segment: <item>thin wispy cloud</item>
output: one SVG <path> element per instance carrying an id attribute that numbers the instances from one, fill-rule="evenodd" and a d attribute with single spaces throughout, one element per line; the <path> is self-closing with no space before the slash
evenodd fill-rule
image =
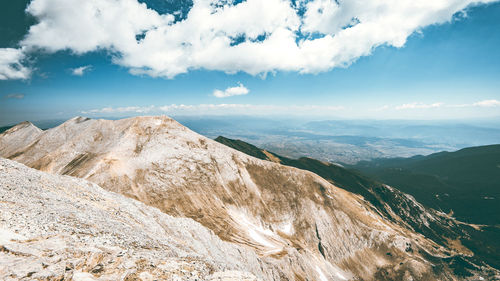
<path id="1" fill-rule="evenodd" d="M 438 108 L 443 106 L 445 104 L 441 103 L 431 103 L 433 104 L 418 103 L 414 102 L 416 103 L 409 103 L 400 105 L 395 107 L 396 110 L 415 109 L 421 109 Z"/>
<path id="2" fill-rule="evenodd" d="M 82 76 L 87 72 L 89 72 L 92 68 L 92 66 L 90 65 L 85 65 L 87 66 L 83 66 L 71 69 L 71 71 L 72 75 L 77 76 Z"/>
<path id="3" fill-rule="evenodd" d="M 156 113 L 179 114 L 240 114 L 291 114 L 330 115 L 339 112 L 346 113 L 346 109 L 357 111 L 371 110 L 376 112 L 391 111 L 399 111 L 452 109 L 481 108 L 481 107 L 488 108 L 500 107 L 500 101 L 496 100 L 484 100 L 466 104 L 448 104 L 440 102 L 432 103 L 420 103 L 416 102 L 403 104 L 394 106 L 388 105 L 384 105 L 376 108 L 368 109 L 349 107 L 338 105 L 291 105 L 235 104 L 228 103 L 214 104 L 198 104 L 194 105 L 176 104 L 157 106 L 153 105 L 147 106 L 107 107 L 82 111 L 79 113 L 92 115 L 101 114 L 138 113 Z"/>
<path id="4" fill-rule="evenodd" d="M 22 99 L 26 96 L 24 94 L 14 93 L 15 94 L 10 94 L 4 95 L 4 98 L 7 99 Z"/>
<path id="5" fill-rule="evenodd" d="M 113 113 L 146 113 L 150 112 L 155 109 L 155 106 L 144 107 L 134 106 L 129 106 L 125 107 L 106 107 L 99 109 L 93 109 L 85 111 L 81 111 L 81 113 L 86 114 L 92 114 Z"/>
<path id="6" fill-rule="evenodd" d="M 214 0 L 195 0 L 185 20 L 175 21 L 175 14 L 160 14 L 135 0 L 121 1 L 97 0 L 93 1 L 69 0 L 33 0 L 25 10 L 38 21 L 20 43 L 21 49 L 1 49 L 0 58 L 0 79 L 11 79 L 26 78 L 30 71 L 20 65 L 25 50 L 33 51 L 39 49 L 49 52 L 68 50 L 80 54 L 101 50 L 108 50 L 115 54 L 112 62 L 130 69 L 131 73 L 170 78 L 197 69 L 217 70 L 232 73 L 241 71 L 254 75 L 278 71 L 294 71 L 302 73 L 316 73 L 349 65 L 360 57 L 370 55 L 375 48 L 384 45 L 400 48 L 404 46 L 409 36 L 427 26 L 450 21 L 455 13 L 462 11 L 472 4 L 491 3 L 495 0 L 436 0 L 419 1 L 403 0 L 392 2 L 374 0 L 356 1 L 313 0 L 309 1 L 274 0 L 248 0 L 236 4 L 232 1 Z M 5 52 L 13 53 L 5 56 Z"/>
<path id="7" fill-rule="evenodd" d="M 496 100 L 485 100 L 483 101 L 477 102 L 472 105 L 472 106 L 487 107 L 496 107 L 500 106 L 500 101 Z"/>
<path id="8" fill-rule="evenodd" d="M 432 103 L 423 103 L 417 102 L 401 104 L 402 105 L 393 106 L 385 105 L 381 107 L 375 109 L 376 111 L 391 110 L 389 109 L 402 110 L 425 109 L 451 108 L 466 108 L 483 107 L 487 108 L 496 107 L 500 107 L 500 101 L 493 99 L 488 100 L 484 100 L 471 103 L 457 104 L 448 104 L 440 102 Z"/>
<path id="9" fill-rule="evenodd" d="M 137 113 L 149 113 L 178 114 L 194 115 L 207 114 L 286 114 L 302 114 L 307 115 L 330 114 L 344 110 L 344 106 L 329 106 L 307 105 L 293 105 L 289 106 L 269 105 L 237 104 L 200 104 L 196 105 L 174 104 L 169 105 L 159 106 L 154 105 L 143 107 L 134 106 L 120 107 L 106 107 L 99 109 L 94 109 L 82 111 L 79 113 L 87 115 Z"/>
<path id="10" fill-rule="evenodd" d="M 216 89 L 215 91 L 214 89 L 213 95 L 218 98 L 223 98 L 228 97 L 241 95 L 245 95 L 249 93 L 249 89 L 246 88 L 243 84 L 239 83 L 238 82 L 238 86 L 234 87 L 230 87 L 224 90 L 224 91 Z"/>
<path id="11" fill-rule="evenodd" d="M 382 106 L 381 106 L 377 108 L 375 108 L 375 111 L 383 111 L 388 109 L 391 107 L 388 105 L 384 105 Z"/>

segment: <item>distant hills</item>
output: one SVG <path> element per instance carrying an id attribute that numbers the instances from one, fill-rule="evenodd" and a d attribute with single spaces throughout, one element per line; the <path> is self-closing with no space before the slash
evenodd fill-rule
<path id="1" fill-rule="evenodd" d="M 470 231 L 468 239 L 462 239 L 463 243 L 471 249 L 475 249 L 476 254 L 484 257 L 499 266 L 500 238 L 500 145 L 483 146 L 466 148 L 453 152 L 442 152 L 424 156 L 417 156 L 409 158 L 378 159 L 370 161 L 364 161 L 350 167 L 356 169 L 373 178 L 386 183 L 414 196 L 417 200 L 430 207 L 446 212 L 460 220 L 465 222 L 483 225 L 480 231 Z"/>
<path id="2" fill-rule="evenodd" d="M 489 145 L 462 149 L 455 152 L 442 152 L 424 156 L 417 156 L 409 158 L 377 159 L 370 161 L 363 161 L 350 167 L 357 169 L 370 176 L 391 185 L 396 186 L 402 191 L 412 194 L 421 202 L 428 206 L 448 212 L 452 212 L 455 217 L 466 222 L 481 224 L 500 224 L 500 145 Z"/>
<path id="3" fill-rule="evenodd" d="M 3 126 L 5 127 L 0 127 L 0 133 L 2 133 L 7 130 L 13 127 L 14 126 Z"/>
<path id="4" fill-rule="evenodd" d="M 415 155 L 426 155 L 442 151 L 454 151 L 462 148 L 496 143 L 500 138 L 500 123 L 496 120 L 455 120 L 451 121 L 439 120 L 430 121 L 406 120 L 336 120 L 308 121 L 304 119 L 257 118 L 252 116 L 225 117 L 183 117 L 177 119 L 180 123 L 201 134 L 211 138 L 222 136 L 233 139 L 239 139 L 286 157 L 293 158 L 308 157 L 329 162 L 355 164 L 360 161 L 378 158 L 411 157 Z"/>

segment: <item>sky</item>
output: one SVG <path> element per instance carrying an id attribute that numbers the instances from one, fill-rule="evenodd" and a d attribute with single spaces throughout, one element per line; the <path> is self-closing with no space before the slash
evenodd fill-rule
<path id="1" fill-rule="evenodd" d="M 29 1 L 1 1 L 0 6 L 0 126 L 30 120 L 66 119 L 74 116 L 105 117 L 163 114 L 170 115 L 204 115 L 300 116 L 322 119 L 500 119 L 500 5 L 499 1 L 443 0 L 421 1 L 395 0 L 391 1 L 363 0 L 354 1 L 316 0 L 249 0 L 243 1 L 221 0 L 93 0 L 33 0 Z"/>

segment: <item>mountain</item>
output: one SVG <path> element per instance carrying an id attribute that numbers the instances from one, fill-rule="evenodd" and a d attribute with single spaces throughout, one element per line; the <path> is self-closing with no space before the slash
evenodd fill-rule
<path id="1" fill-rule="evenodd" d="M 360 196 L 340 188 L 311 172 L 255 158 L 195 133 L 170 118 L 163 117 L 140 117 L 111 121 L 76 117 L 52 129 L 36 133 L 30 143 L 20 140 L 26 136 L 25 127 L 16 126 L 0 135 L 2 156 L 45 172 L 82 178 L 98 185 L 107 190 L 125 195 L 177 218 L 189 218 L 209 229 L 222 240 L 242 247 L 254 253 L 274 270 L 266 275 L 261 271 L 249 268 L 250 273 L 266 280 L 342 280 L 358 278 L 364 280 L 399 280 L 406 279 L 429 280 L 453 280 L 463 278 L 492 278 L 497 272 L 486 265 L 470 265 L 471 271 L 459 272 L 452 267 L 457 263 L 461 263 L 470 252 L 455 241 L 456 247 L 443 247 L 406 226 L 387 219 L 370 203 Z M 434 220 L 431 213 L 425 220 Z"/>
<path id="2" fill-rule="evenodd" d="M 13 161 L 0 158 L 0 280 L 7 280 L 201 280 L 218 280 L 223 277 L 239 280 L 256 280 L 254 273 L 262 279 L 269 280 L 277 270 L 249 250 L 231 243 L 221 241 L 213 232 L 190 219 L 172 217 L 142 203 L 105 190 L 85 180 L 66 176 L 52 175 L 32 169 Z"/>
<path id="3" fill-rule="evenodd" d="M 43 131 L 29 122 L 23 122 L 8 129 L 2 133 L 0 140 L 0 155 L 11 155 L 14 151 L 20 147 L 26 146 L 33 142 Z"/>
<path id="4" fill-rule="evenodd" d="M 352 167 L 377 178 L 387 183 L 398 186 L 402 190 L 412 194 L 420 201 L 429 206 L 442 210 L 447 213 L 452 212 L 458 218 L 468 222 L 480 224 L 500 224 L 500 170 L 500 145 L 490 145 L 484 146 L 467 148 L 452 152 L 442 152 L 424 156 L 417 156 L 409 158 L 379 159 L 361 162 Z"/>
<path id="5" fill-rule="evenodd" d="M 500 269 L 500 259 L 498 254 L 500 250 L 500 190 L 500 145 L 490 145 L 462 149 L 454 152 L 441 152 L 426 156 L 417 156 L 410 158 L 378 159 L 371 161 L 361 162 L 352 167 L 379 180 L 398 187 L 399 189 L 412 195 L 423 204 L 450 214 L 460 220 L 480 226 L 481 231 L 470 231 L 467 239 L 462 240 L 463 244 L 494 266 Z"/>
<path id="6" fill-rule="evenodd" d="M 339 187 L 362 196 L 368 201 L 386 218 L 403 226 L 407 226 L 431 239 L 440 245 L 447 247 L 454 247 L 456 242 L 460 240 L 460 245 L 465 244 L 474 255 L 471 259 L 475 262 L 486 262 L 495 267 L 500 268 L 500 262 L 497 254 L 500 250 L 500 229 L 496 226 L 467 224 L 457 220 L 441 211 L 440 201 L 432 204 L 417 197 L 418 193 L 411 189 L 403 189 L 406 193 L 399 191 L 400 186 L 405 186 L 419 183 L 412 178 L 399 178 L 397 182 L 389 178 L 384 178 L 377 180 L 371 177 L 376 175 L 367 176 L 355 170 L 346 168 L 338 164 L 334 164 L 304 157 L 297 159 L 287 158 L 265 150 L 240 140 L 234 140 L 219 136 L 214 140 L 257 158 L 295 167 L 313 172 Z M 500 158 L 497 154 L 499 146 L 487 146 L 489 147 L 465 149 L 455 153 L 441 153 L 427 157 L 417 157 L 409 159 L 378 160 L 383 164 L 367 162 L 362 162 L 361 167 L 379 168 L 385 163 L 406 163 L 406 167 L 413 165 L 421 170 L 445 173 L 449 181 L 458 182 L 465 180 L 469 183 L 481 184 L 486 181 L 494 186 L 499 176 L 495 173 L 496 163 Z M 490 205 L 483 208 L 487 210 L 483 215 L 499 219 L 491 212 L 499 208 Z M 454 159 L 453 163 L 444 163 L 447 159 Z M 392 174 L 401 170 L 392 168 Z M 456 190 L 447 190 L 452 195 Z M 481 166 L 485 170 L 477 171 Z M 453 174 L 452 170 L 461 170 Z M 418 163 L 425 158 L 424 163 Z M 388 182 L 390 186 L 381 182 Z"/>

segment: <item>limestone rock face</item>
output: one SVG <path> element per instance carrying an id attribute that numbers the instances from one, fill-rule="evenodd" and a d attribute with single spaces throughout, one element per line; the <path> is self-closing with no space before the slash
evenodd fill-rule
<path id="1" fill-rule="evenodd" d="M 63 278 L 77 280 L 177 280 L 217 280 L 221 276 L 229 276 L 235 280 L 257 280 L 256 274 L 261 280 L 270 280 L 278 270 L 263 261 L 252 251 L 228 242 L 224 242 L 206 228 L 190 219 L 172 217 L 142 203 L 105 190 L 85 180 L 66 176 L 52 175 L 32 169 L 12 161 L 0 158 L 0 280 L 59 280 Z"/>
<path id="2" fill-rule="evenodd" d="M 11 147 L 13 137 L 0 136 L 0 144 L 8 143 L 9 149 L 1 155 L 42 171 L 86 179 L 106 189 L 140 201 L 172 216 L 190 218 L 198 222 L 223 240 L 242 247 L 256 255 L 247 268 L 252 275 L 267 280 L 335 280 L 361 279 L 366 280 L 437 280 L 452 280 L 457 279 L 442 260 L 455 254 L 407 228 L 384 219 L 373 206 L 361 197 L 340 189 L 313 173 L 254 158 L 199 135 L 167 117 L 141 117 L 118 120 L 94 120 L 78 117 L 70 120 L 55 128 L 37 134 L 29 144 L 20 144 L 14 151 Z M 224 278 L 234 273 L 225 271 L 214 275 Z M 259 263 L 267 266 L 251 267 Z"/>

